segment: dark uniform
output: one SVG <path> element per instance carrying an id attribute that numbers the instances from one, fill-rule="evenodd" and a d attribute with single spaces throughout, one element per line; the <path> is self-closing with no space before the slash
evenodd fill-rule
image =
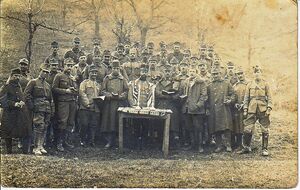
<path id="1" fill-rule="evenodd" d="M 100 41 L 97 39 L 96 38 L 93 42 L 94 47 L 93 51 L 94 52 L 87 55 L 87 59 L 86 61 L 87 65 L 89 65 L 93 64 L 93 59 L 94 55 L 97 55 L 95 54 L 102 56 L 102 54 L 100 50 Z"/>
<path id="2" fill-rule="evenodd" d="M 269 116 L 272 109 L 272 100 L 269 86 L 267 82 L 261 78 L 261 70 L 258 66 L 254 68 L 254 72 L 256 79 L 248 83 L 246 87 L 244 101 L 244 115 L 247 117 L 244 121 L 244 134 L 243 143 L 245 147 L 244 152 L 250 152 L 251 150 L 250 146 L 251 142 L 252 135 L 254 130 L 256 121 L 259 121 L 262 131 L 262 156 L 268 156 L 268 143 L 269 129 L 270 121 Z"/>
<path id="3" fill-rule="evenodd" d="M 73 46 L 72 50 L 67 51 L 64 56 L 64 59 L 71 58 L 72 58 L 74 63 L 77 64 L 79 61 L 79 57 L 83 55 L 85 55 L 83 51 L 80 48 L 79 50 L 80 40 L 78 37 L 75 37 L 73 41 L 74 43 L 74 48 Z"/>
<path id="4" fill-rule="evenodd" d="M 174 45 L 174 52 L 169 54 L 167 60 L 168 58 L 168 62 L 170 62 L 172 58 L 173 58 L 175 57 L 178 61 L 179 63 L 183 60 L 184 56 L 182 52 L 180 50 L 180 44 L 179 42 L 175 42 Z"/>
<path id="5" fill-rule="evenodd" d="M 45 138 L 47 128 L 50 124 L 51 110 L 51 105 L 53 101 L 52 96 L 51 88 L 49 84 L 45 80 L 49 72 L 48 70 L 42 69 L 42 70 L 38 78 L 30 80 L 24 92 L 27 105 L 28 105 L 29 109 L 33 111 L 33 118 L 34 146 L 33 153 L 37 155 L 41 155 L 43 153 L 47 153 L 43 146 Z"/>
<path id="6" fill-rule="evenodd" d="M 59 69 L 62 70 L 64 66 L 63 63 L 63 58 L 58 54 L 59 46 L 58 42 L 54 41 L 51 44 L 52 54 L 51 54 L 45 59 L 44 63 L 46 66 L 46 68 L 49 68 L 51 64 L 51 59 L 55 59 L 58 64 Z"/>
<path id="7" fill-rule="evenodd" d="M 71 73 L 71 68 L 74 64 L 72 60 L 66 58 L 65 63 L 65 68 L 63 73 L 58 73 L 55 77 L 52 86 L 52 90 L 57 101 L 57 121 L 59 132 L 59 141 L 57 146 L 57 150 L 64 151 L 63 145 L 64 143 L 65 147 L 71 148 L 74 147 L 67 142 L 68 137 L 71 133 L 75 125 L 76 104 L 77 94 L 76 86 L 75 81 L 71 78 L 70 71 Z"/>
<path id="8" fill-rule="evenodd" d="M 29 72 L 29 63 L 27 59 L 25 58 L 21 58 L 19 62 L 21 74 L 19 81 L 19 83 L 21 86 L 23 92 L 29 81 L 30 79 L 31 81 L 32 77 Z"/>
<path id="9" fill-rule="evenodd" d="M 11 76 L 9 80 L 5 85 L 1 87 L 0 92 L 1 102 L 1 106 L 3 109 L 3 114 L 1 118 L 1 129 L 0 127 L 1 134 L 1 138 L 5 139 L 7 151 L 7 153 L 12 153 L 12 138 L 22 138 L 22 149 L 23 153 L 29 153 L 30 136 L 31 138 L 32 127 L 30 119 L 29 112 L 25 103 L 24 95 L 19 83 L 18 79 L 15 79 L 14 75 L 20 76 L 21 72 L 19 68 L 11 70 Z"/>
<path id="10" fill-rule="evenodd" d="M 123 64 L 123 68 L 124 68 L 128 76 L 129 80 L 129 81 L 136 80 L 138 77 L 139 79 L 140 71 L 140 67 L 141 63 L 137 61 L 136 55 L 137 51 L 135 48 L 131 48 L 129 52 L 130 61 Z"/>
<path id="11" fill-rule="evenodd" d="M 232 121 L 232 117 L 231 113 L 230 106 L 233 102 L 235 98 L 234 95 L 234 91 L 232 86 L 229 82 L 225 81 L 221 78 L 221 72 L 217 69 L 213 69 L 212 72 L 213 77 L 213 81 L 208 86 L 208 100 L 209 118 L 209 126 L 211 133 L 214 133 L 216 138 L 217 148 L 214 152 L 220 152 L 222 149 L 222 135 L 224 135 L 225 139 L 224 143 L 226 147 L 226 151 L 230 152 L 232 151 L 231 146 L 231 141 Z"/>
<path id="12" fill-rule="evenodd" d="M 103 106 L 103 110 L 105 110 L 101 123 L 101 131 L 105 133 L 106 133 L 106 137 L 107 141 L 106 148 L 110 148 L 115 142 L 115 137 L 116 133 L 118 130 L 117 125 L 118 127 L 117 111 L 118 107 L 122 106 L 126 106 L 126 103 L 128 95 L 128 83 L 126 79 L 120 74 L 120 64 L 118 60 L 114 60 L 112 63 L 112 73 L 105 77 L 103 83 L 102 90 L 102 94 L 105 95 L 105 102 Z"/>

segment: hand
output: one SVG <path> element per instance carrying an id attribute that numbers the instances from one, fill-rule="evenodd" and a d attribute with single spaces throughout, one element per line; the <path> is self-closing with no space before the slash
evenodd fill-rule
<path id="1" fill-rule="evenodd" d="M 25 104 L 25 102 L 21 101 L 19 102 L 21 109 Z"/>
<path id="2" fill-rule="evenodd" d="M 224 99 L 224 104 L 228 104 L 227 105 L 231 103 L 231 100 L 230 99 L 226 99 L 225 101 Z"/>
<path id="3" fill-rule="evenodd" d="M 265 114 L 267 116 L 269 116 L 271 111 L 271 108 L 267 108 L 267 110 Z"/>
<path id="4" fill-rule="evenodd" d="M 20 109 L 21 105 L 20 102 L 16 102 L 14 106 L 17 107 L 19 107 Z"/>
<path id="5" fill-rule="evenodd" d="M 236 103 L 235 106 L 235 108 L 239 110 L 241 108 L 240 104 Z"/>
<path id="6" fill-rule="evenodd" d="M 68 88 L 67 90 L 66 88 L 66 93 L 69 94 L 73 93 L 72 92 L 70 88 Z"/>
<path id="7" fill-rule="evenodd" d="M 243 116 L 246 117 L 247 115 L 247 110 L 245 109 L 243 113 Z"/>

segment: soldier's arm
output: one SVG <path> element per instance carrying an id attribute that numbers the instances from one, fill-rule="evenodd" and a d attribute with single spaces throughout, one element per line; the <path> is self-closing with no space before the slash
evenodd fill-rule
<path id="1" fill-rule="evenodd" d="M 61 78 L 59 74 L 57 74 L 54 78 L 52 86 L 52 89 L 54 93 L 60 95 L 64 95 L 68 93 L 67 90 L 68 89 L 65 89 L 59 88 L 60 77 Z"/>
<path id="2" fill-rule="evenodd" d="M 128 97 L 128 89 L 129 91 L 128 83 L 127 79 L 124 79 L 123 82 L 123 90 L 124 90 L 122 94 L 121 92 L 121 95 L 119 97 L 120 100 L 126 100 Z"/>
<path id="3" fill-rule="evenodd" d="M 271 95 L 270 88 L 268 84 L 266 84 L 265 88 L 267 103 L 267 108 L 273 109 L 272 108 L 272 100 Z"/>
<path id="4" fill-rule="evenodd" d="M 29 109 L 32 109 L 33 107 L 33 97 L 32 95 L 33 89 L 35 85 L 35 81 L 31 80 L 30 80 L 27 85 L 24 91 L 24 95 L 26 103 Z"/>
<path id="5" fill-rule="evenodd" d="M 243 100 L 244 106 L 243 105 L 244 112 L 247 111 L 248 111 L 248 109 L 250 98 L 250 83 L 248 83 L 245 90 L 244 101 Z"/>
<path id="6" fill-rule="evenodd" d="M 83 105 L 83 106 L 88 107 L 89 105 L 89 100 L 86 93 L 86 82 L 82 82 L 80 85 L 79 90 L 79 96 L 80 100 Z"/>

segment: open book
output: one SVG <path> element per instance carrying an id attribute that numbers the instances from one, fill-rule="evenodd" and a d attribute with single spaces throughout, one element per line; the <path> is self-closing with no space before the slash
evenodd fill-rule
<path id="1" fill-rule="evenodd" d="M 172 95 L 176 93 L 174 91 L 170 91 L 162 90 L 162 94 L 165 95 Z"/>

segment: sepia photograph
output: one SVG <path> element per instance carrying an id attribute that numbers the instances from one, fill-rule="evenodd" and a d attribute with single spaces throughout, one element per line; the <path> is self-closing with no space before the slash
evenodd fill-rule
<path id="1" fill-rule="evenodd" d="M 111 0 L 0 0 L 0 188 L 199 188 L 296 189 L 298 185 L 298 14 L 298 0 Z"/>

